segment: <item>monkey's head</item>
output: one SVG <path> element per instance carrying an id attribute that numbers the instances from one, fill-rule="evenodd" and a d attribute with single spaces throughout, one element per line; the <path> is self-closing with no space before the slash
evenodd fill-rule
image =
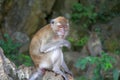
<path id="1" fill-rule="evenodd" d="M 58 17 L 56 18 L 51 20 L 51 22 L 50 22 L 52 30 L 56 33 L 55 34 L 59 36 L 60 37 L 64 38 L 68 35 L 69 29 L 69 23 L 67 19 L 63 17 Z"/>
<path id="2" fill-rule="evenodd" d="M 98 41 L 99 37 L 98 39 L 98 36 L 96 32 L 91 32 L 90 35 L 90 40 L 94 41 L 92 42 Z"/>

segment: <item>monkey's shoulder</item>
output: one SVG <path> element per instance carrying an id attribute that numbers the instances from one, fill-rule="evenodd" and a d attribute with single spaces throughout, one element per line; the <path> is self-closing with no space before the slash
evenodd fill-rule
<path id="1" fill-rule="evenodd" d="M 40 37 L 44 36 L 42 37 L 46 37 L 48 35 L 52 35 L 53 33 L 53 31 L 51 27 L 50 28 L 50 24 L 47 25 L 43 27 L 39 30 L 37 32 L 35 35 Z"/>
<path id="2" fill-rule="evenodd" d="M 50 26 L 50 24 L 49 24 L 45 26 L 38 31 L 33 37 L 31 42 L 41 43 L 42 42 L 50 42 L 48 41 L 52 40 L 53 36 L 54 36 L 54 32 L 52 30 Z"/>

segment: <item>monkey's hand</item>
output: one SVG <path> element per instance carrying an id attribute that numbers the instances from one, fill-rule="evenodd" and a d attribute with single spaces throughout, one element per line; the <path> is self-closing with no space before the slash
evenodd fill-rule
<path id="1" fill-rule="evenodd" d="M 65 46 L 66 47 L 69 49 L 71 49 L 71 45 L 69 41 L 65 40 L 62 40 L 62 42 L 61 47 Z"/>

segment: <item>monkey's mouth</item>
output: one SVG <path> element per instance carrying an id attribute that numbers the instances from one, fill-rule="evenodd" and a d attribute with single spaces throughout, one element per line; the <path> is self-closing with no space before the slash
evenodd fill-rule
<path id="1" fill-rule="evenodd" d="M 64 26 L 60 25 L 61 26 L 57 26 L 59 27 L 58 34 L 59 35 L 64 36 L 65 35 L 65 31 Z"/>

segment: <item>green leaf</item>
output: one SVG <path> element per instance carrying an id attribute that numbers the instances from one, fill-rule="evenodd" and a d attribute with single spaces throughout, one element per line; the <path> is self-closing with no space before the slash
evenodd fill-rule
<path id="1" fill-rule="evenodd" d="M 82 69 L 82 70 L 85 69 L 88 62 L 89 61 L 85 58 L 81 59 L 80 59 L 77 61 L 75 66 Z"/>
<path id="2" fill-rule="evenodd" d="M 118 80 L 119 78 L 119 71 L 120 70 L 117 69 L 113 70 L 113 78 L 114 80 Z"/>

